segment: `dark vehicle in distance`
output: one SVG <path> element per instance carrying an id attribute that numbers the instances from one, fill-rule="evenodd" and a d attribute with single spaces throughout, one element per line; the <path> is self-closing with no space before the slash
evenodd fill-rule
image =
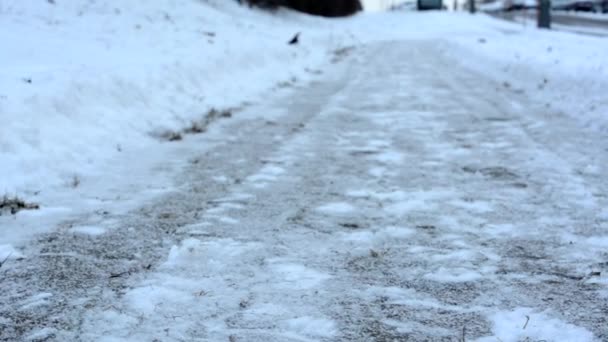
<path id="1" fill-rule="evenodd" d="M 443 9 L 443 5 L 442 0 L 417 0 L 417 9 L 420 10 L 439 10 Z"/>
<path id="2" fill-rule="evenodd" d="M 580 12 L 590 12 L 594 13 L 599 12 L 605 13 L 608 12 L 608 0 L 595 1 L 591 0 L 576 0 L 574 1 L 553 1 L 554 5 L 552 7 L 553 10 L 571 11 Z"/>

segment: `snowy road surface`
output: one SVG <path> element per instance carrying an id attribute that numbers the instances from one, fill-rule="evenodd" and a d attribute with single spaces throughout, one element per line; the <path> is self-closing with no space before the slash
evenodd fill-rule
<path id="1" fill-rule="evenodd" d="M 446 42 L 413 41 L 371 44 L 353 49 L 337 69 L 309 85 L 296 87 L 289 95 L 268 100 L 221 124 L 229 139 L 192 158 L 189 166 L 176 178 L 177 190 L 123 216 L 109 212 L 69 222 L 42 236 L 26 250 L 27 258 L 4 264 L 0 286 L 0 341 L 296 341 L 608 341 L 608 236 L 607 140 L 578 129 L 572 118 L 548 112 L 516 90 L 493 82 L 478 74 L 457 67 L 441 54 Z"/>

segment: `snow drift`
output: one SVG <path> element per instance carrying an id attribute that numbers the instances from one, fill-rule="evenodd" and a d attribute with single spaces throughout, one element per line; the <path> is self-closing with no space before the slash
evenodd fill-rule
<path id="1" fill-rule="evenodd" d="M 134 0 L 120 1 L 64 1 L 59 2 L 7 0 L 0 3 L 0 15 L 3 19 L 0 41 L 4 47 L 0 59 L 0 113 L 3 123 L 0 128 L 0 193 L 32 193 L 46 187 L 67 185 L 73 176 L 93 174 L 116 153 L 154 143 L 156 133 L 180 128 L 199 118 L 211 108 L 235 107 L 281 81 L 304 76 L 304 67 L 320 63 L 325 57 L 325 51 L 286 46 L 286 41 L 305 24 L 324 25 L 311 18 L 287 18 L 250 10 L 232 1 L 186 1 L 164 0 L 148 3 Z M 308 42 L 328 42 L 331 37 L 309 36 Z"/>

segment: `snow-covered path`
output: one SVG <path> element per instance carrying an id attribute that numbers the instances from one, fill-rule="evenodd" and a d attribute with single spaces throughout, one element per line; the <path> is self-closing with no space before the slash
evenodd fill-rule
<path id="1" fill-rule="evenodd" d="M 441 53 L 448 42 L 413 41 L 374 44 L 336 53 L 346 62 L 335 72 L 280 99 L 256 107 L 222 127 L 231 137 L 195 158 L 178 179 L 178 191 L 129 214 L 89 223 L 86 217 L 39 238 L 26 259 L 7 265 L 0 283 L 0 340 L 117 341 L 470 341 L 588 341 L 608 339 L 608 257 L 606 253 L 608 220 L 607 141 L 578 129 L 573 120 L 536 107 L 516 89 L 493 82 L 476 73 L 457 68 Z"/>

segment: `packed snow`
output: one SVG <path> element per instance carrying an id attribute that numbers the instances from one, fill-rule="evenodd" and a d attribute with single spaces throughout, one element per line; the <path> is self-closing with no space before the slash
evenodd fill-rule
<path id="1" fill-rule="evenodd" d="M 0 285 L 7 295 L 0 302 L 0 339 L 122 341 L 161 340 L 312 341 L 426 338 L 489 341 L 597 341 L 608 338 L 608 330 L 599 325 L 608 297 L 605 137 L 608 133 L 608 44 L 606 38 L 538 30 L 484 16 L 459 13 L 373 13 L 331 21 L 282 10 L 270 13 L 222 0 L 96 1 L 3 1 L 0 6 L 2 20 L 0 64 L 0 191 L 41 205 L 41 209 L 0 216 Z M 231 113 L 207 122 L 212 109 Z M 286 41 L 301 31 L 301 43 L 292 47 Z M 204 134 L 184 133 L 202 121 Z M 167 141 L 182 132 L 182 141 Z"/>

